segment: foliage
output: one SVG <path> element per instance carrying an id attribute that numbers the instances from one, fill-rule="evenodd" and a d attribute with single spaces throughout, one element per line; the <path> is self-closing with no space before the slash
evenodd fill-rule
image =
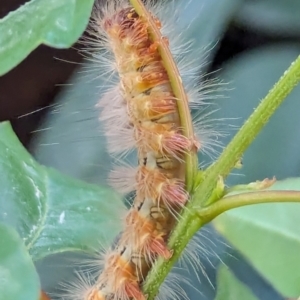
<path id="1" fill-rule="evenodd" d="M 23 5 L 16 11 L 12 12 L 0 21 L 0 46 L 0 75 L 4 74 L 14 67 L 39 45 L 43 43 L 47 45 L 59 48 L 66 48 L 71 46 L 81 35 L 87 24 L 94 0 L 88 0 L 84 1 L 76 0 L 68 0 L 64 1 L 56 0 L 33 0 Z"/>
<path id="2" fill-rule="evenodd" d="M 0 202 L 0 300 L 37 300 L 40 283 L 32 262 L 56 253 L 72 250 L 92 250 L 104 241 L 110 243 L 120 228 L 120 218 L 123 208 L 122 200 L 114 192 L 103 186 L 95 186 L 69 177 L 37 163 L 20 144 L 8 123 L 1 123 L 0 128 L 0 190 L 2 196 Z M 210 280 L 218 286 L 217 292 L 211 290 L 207 281 L 202 282 L 199 289 L 205 291 L 202 295 L 191 296 L 191 299 L 217 299 L 256 299 L 256 295 L 265 295 L 258 298 L 265 300 L 282 299 L 282 295 L 292 297 L 299 296 L 298 254 L 300 249 L 298 224 L 299 204 L 266 204 L 233 210 L 217 218 L 213 223 L 221 234 L 245 257 L 250 269 L 254 268 L 257 272 L 249 272 L 248 281 L 244 284 L 236 277 L 239 271 L 226 270 L 224 266 L 218 265 L 218 275 L 209 267 Z M 77 76 L 74 80 L 74 88 L 67 90 L 61 97 L 62 108 L 60 113 L 48 119 L 45 125 L 54 129 L 38 137 L 34 151 L 37 160 L 64 173 L 83 180 L 88 173 L 90 182 L 101 182 L 110 168 L 110 162 L 102 139 L 98 138 L 100 126 L 94 110 L 89 109 L 96 103 L 96 87 L 101 85 L 101 79 L 90 82 Z M 78 38 L 86 26 L 93 1 L 32 0 L 0 21 L 0 74 L 4 74 L 15 66 L 41 43 L 60 48 L 70 47 Z M 193 0 L 176 26 L 185 27 L 189 20 L 194 19 L 188 33 L 196 42 L 193 47 L 203 48 L 221 37 L 228 23 L 232 21 L 252 27 L 254 15 L 263 15 L 269 18 L 259 18 L 261 23 L 254 22 L 255 30 L 274 31 L 282 35 L 299 36 L 298 15 L 300 8 L 299 1 L 295 0 L 273 2 L 266 0 L 251 4 L 238 0 L 211 1 L 207 0 Z M 232 83 L 234 89 L 227 91 L 228 100 L 222 100 L 217 104 L 222 108 L 211 117 L 229 119 L 228 123 L 239 127 L 270 88 L 299 53 L 299 47 L 291 44 L 281 44 L 251 51 L 229 61 L 218 76 L 223 80 Z M 245 154 L 243 161 L 244 167 L 238 172 L 244 176 L 231 176 L 226 182 L 229 186 L 275 176 L 280 179 L 299 175 L 299 141 L 300 137 L 298 112 L 300 91 L 298 86 Z M 282 189 L 300 189 L 299 180 L 280 182 Z M 51 276 L 51 270 L 41 261 L 38 269 L 42 278 L 46 273 L 46 282 Z M 228 258 L 219 240 L 219 254 L 226 264 Z M 50 144 L 55 141 L 57 148 L 39 147 L 40 144 Z M 223 140 L 226 145 L 232 136 L 233 132 Z M 81 144 L 74 146 L 73 140 L 81 140 Z M 186 4 L 183 0 L 178 2 L 178 6 Z M 210 53 L 211 60 L 215 52 L 214 48 Z M 239 256 L 233 249 L 230 255 Z M 71 113 L 76 111 L 83 111 L 80 115 Z M 53 255 L 52 261 L 57 262 L 57 257 Z M 201 156 L 200 161 L 210 160 Z M 83 119 L 90 120 L 86 122 L 77 122 Z M 242 264 L 236 268 L 244 270 Z M 192 295 L 192 291 L 188 288 L 187 293 Z M 193 285 L 198 286 L 195 277 Z M 81 127 L 79 132 L 74 124 Z"/>
<path id="3" fill-rule="evenodd" d="M 1 300 L 8 299 L 37 299 L 40 292 L 40 286 L 37 272 L 36 271 L 31 258 L 27 250 L 24 245 L 23 241 L 14 229 L 3 224 L 0 224 L 1 247 L 0 250 L 0 274 L 1 278 L 0 285 L 0 289 L 1 293 L 0 298 Z"/>
<path id="4" fill-rule="evenodd" d="M 94 186 L 65 176 L 52 169 L 40 165 L 27 153 L 14 134 L 9 123 L 0 123 L 0 189 L 2 193 L 0 204 L 1 246 L 0 250 L 1 298 L 4 294 L 6 299 L 36 299 L 38 294 L 36 291 L 39 284 L 38 278 L 32 262 L 52 254 L 67 251 L 90 250 L 98 248 L 102 244 L 112 241 L 121 228 L 120 215 L 124 208 L 124 204 L 116 193 L 107 188 Z M 25 294 L 20 287 L 27 285 Z M 14 272 L 17 276 L 8 272 Z M 5 228 L 1 223 L 6 224 Z M 6 282 L 11 282 L 12 286 Z M 18 231 L 19 237 L 15 231 Z"/>

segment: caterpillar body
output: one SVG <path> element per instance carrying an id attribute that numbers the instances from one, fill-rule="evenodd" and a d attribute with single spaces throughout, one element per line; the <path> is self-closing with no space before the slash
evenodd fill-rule
<path id="1" fill-rule="evenodd" d="M 158 256 L 168 260 L 172 255 L 172 249 L 168 248 L 167 242 L 171 232 L 190 196 L 191 186 L 187 185 L 187 167 L 191 158 L 195 156 L 201 144 L 194 134 L 187 98 L 183 84 L 174 60 L 168 57 L 174 68 L 166 67 L 166 62 L 162 55 L 162 46 L 168 50 L 168 39 L 160 34 L 160 30 L 163 25 L 153 12 L 155 8 L 150 0 L 146 5 L 148 10 L 138 11 L 126 0 L 107 1 L 106 5 L 96 5 L 91 24 L 90 31 L 98 44 L 96 48 L 108 48 L 114 60 L 115 70 L 118 74 L 119 82 L 105 94 L 98 104 L 101 109 L 100 119 L 104 124 L 109 150 L 112 155 L 117 156 L 121 153 L 126 153 L 133 148 L 137 149 L 138 167 L 132 172 L 123 169 L 112 172 L 111 183 L 114 187 L 124 193 L 134 190 L 136 195 L 124 222 L 124 228 L 115 246 L 105 252 L 102 272 L 93 283 L 83 284 L 85 289 L 76 299 L 89 300 L 144 300 L 148 298 L 142 291 L 143 283 Z M 172 75 L 177 79 L 177 92 L 173 88 Z M 170 70 L 176 74 L 170 74 Z"/>

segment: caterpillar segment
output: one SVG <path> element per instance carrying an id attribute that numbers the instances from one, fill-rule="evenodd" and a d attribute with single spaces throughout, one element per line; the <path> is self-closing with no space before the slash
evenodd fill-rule
<path id="1" fill-rule="evenodd" d="M 177 104 L 180 99 L 176 99 L 171 87 L 168 75 L 158 49 L 160 41 L 152 41 L 149 32 L 149 20 L 140 17 L 132 7 L 124 5 L 124 0 L 121 5 L 113 7 L 114 12 L 103 19 L 96 18 L 93 26 L 108 42 L 115 59 L 120 81 L 119 88 L 119 96 L 113 104 L 106 100 L 104 105 L 111 105 L 103 110 L 100 118 L 111 126 L 112 121 L 120 127 L 121 123 L 131 135 L 132 142 L 137 150 L 139 163 L 134 180 L 135 198 L 124 223 L 125 227 L 115 247 L 106 257 L 104 267 L 102 272 L 85 300 L 145 300 L 148 296 L 143 294 L 142 289 L 143 282 L 157 257 L 168 259 L 172 256 L 172 250 L 168 249 L 167 242 L 169 235 L 177 220 L 180 211 L 187 201 L 189 196 L 185 189 L 185 154 L 191 150 L 195 142 L 182 134 Z M 127 122 L 118 119 L 121 113 L 115 118 L 106 118 L 106 114 L 110 108 L 113 116 L 113 109 L 120 111 L 120 106 L 126 113 Z M 114 144 L 114 152 L 125 150 L 121 142 Z M 162 26 L 159 20 L 149 15 L 158 29 Z M 109 132 L 108 140 L 115 133 Z M 117 184 L 122 185 L 121 177 Z"/>

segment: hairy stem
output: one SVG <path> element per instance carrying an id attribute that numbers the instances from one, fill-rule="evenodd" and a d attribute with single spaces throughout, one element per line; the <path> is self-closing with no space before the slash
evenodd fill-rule
<path id="1" fill-rule="evenodd" d="M 200 185 L 196 192 L 196 199 L 209 199 L 209 196 L 215 187 L 216 181 L 219 176 L 226 177 L 234 167 L 236 163 L 240 160 L 242 155 L 274 113 L 293 89 L 300 81 L 300 55 L 298 57 L 269 92 L 238 132 L 224 150 L 216 162 L 212 166 L 207 169 L 205 176 L 205 184 Z"/>
<path id="2" fill-rule="evenodd" d="M 144 291 L 148 296 L 148 300 L 154 299 L 162 282 L 163 282 L 180 255 L 192 237 L 204 224 L 215 217 L 207 214 L 201 218 L 201 211 L 209 208 L 201 208 L 205 204 L 214 202 L 220 199 L 212 198 L 220 176 L 225 178 L 234 167 L 239 160 L 244 152 L 283 101 L 293 89 L 300 81 L 300 55 L 292 64 L 275 85 L 244 124 L 236 135 L 224 150 L 216 162 L 204 172 L 202 181 L 195 191 L 189 203 L 183 212 L 180 220 L 173 232 L 169 241 L 169 246 L 174 249 L 174 253 L 171 259 L 167 261 L 159 258 L 145 280 Z M 213 210 L 211 214 L 217 212 Z M 198 216 L 194 213 L 198 211 Z"/>
<path id="3" fill-rule="evenodd" d="M 199 216 L 205 223 L 209 222 L 219 215 L 228 210 L 240 207 L 245 206 L 256 204 L 269 203 L 275 203 L 279 202 L 284 203 L 300 202 L 300 191 L 283 191 L 267 191 L 251 192 L 243 193 L 225 197 L 219 201 L 199 211 Z"/>

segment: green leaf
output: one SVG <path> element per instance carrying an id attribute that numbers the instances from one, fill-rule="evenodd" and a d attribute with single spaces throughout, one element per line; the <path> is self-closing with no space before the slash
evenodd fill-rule
<path id="1" fill-rule="evenodd" d="M 300 251 L 300 234 L 298 226 L 300 213 L 300 204 L 263 204 L 259 205 L 240 208 L 229 211 L 214 220 L 215 227 L 252 263 L 255 268 L 259 271 L 283 294 L 292 297 L 294 297 L 300 294 L 300 277 L 298 272 L 292 272 L 300 267 L 299 255 Z M 276 182 L 274 185 L 266 190 L 300 190 L 300 178 L 293 178 Z"/>
<path id="2" fill-rule="evenodd" d="M 189 41 L 193 40 L 193 51 L 194 57 L 192 58 L 196 63 L 196 58 L 200 58 L 198 63 L 203 64 L 200 59 L 204 60 L 199 53 L 205 51 L 205 59 L 208 60 L 217 48 L 213 46 L 223 33 L 227 25 L 231 20 L 236 12 L 240 7 L 243 1 L 241 0 L 225 0 L 221 1 L 199 0 L 195 0 L 189 1 L 188 6 L 186 0 L 178 0 L 176 3 L 176 8 L 177 12 L 180 12 L 179 16 L 174 25 L 177 27 L 171 29 L 180 32 L 184 32 L 182 39 Z M 190 56 L 190 53 L 185 53 L 185 56 Z M 211 47 L 210 51 L 204 50 Z"/>
<path id="3" fill-rule="evenodd" d="M 52 112 L 48 114 L 43 122 L 41 129 L 45 129 L 35 134 L 32 146 L 32 151 L 37 160 L 44 165 L 52 167 L 62 172 L 78 179 L 87 181 L 91 183 L 104 183 L 108 175 L 108 171 L 112 168 L 111 158 L 106 149 L 106 139 L 103 133 L 101 120 L 99 122 L 99 110 L 96 105 L 103 92 L 99 92 L 99 88 L 107 83 L 97 77 L 97 75 L 92 71 L 88 79 L 83 77 L 81 73 L 82 70 L 74 73 L 72 83 L 70 87 L 64 89 L 64 92 L 59 94 L 57 101 L 57 105 Z M 91 64 L 85 64 L 85 67 L 91 67 Z"/>
<path id="4" fill-rule="evenodd" d="M 175 24 L 176 28 L 178 32 L 184 32 L 184 38 L 188 41 L 193 40 L 194 55 L 193 59 L 198 58 L 201 51 L 205 51 L 205 59 L 209 61 L 209 57 L 218 49 L 214 47 L 216 42 L 218 41 L 223 34 L 229 22 L 230 22 L 237 11 L 241 6 L 243 2 L 242 0 L 225 0 L 221 1 L 199 0 L 191 0 L 187 6 L 186 0 L 179 0 L 177 9 L 180 13 L 179 17 Z M 200 59 L 204 59 L 203 58 L 200 54 Z M 207 52 L 207 48 L 211 48 Z M 200 64 L 204 62 L 199 61 Z M 187 52 L 186 56 L 189 56 Z"/>
<path id="5" fill-rule="evenodd" d="M 66 177 L 55 171 L 38 165 L 21 145 L 12 131 L 9 123 L 0 123 L 0 188 L 2 196 L 0 200 L 0 221 L 4 222 L 17 229 L 34 259 L 39 259 L 50 254 L 70 250 L 87 250 L 98 247 L 100 243 L 111 242 L 121 227 L 120 215 L 123 211 L 124 205 L 119 196 L 110 189 L 91 185 Z"/>
<path id="6" fill-rule="evenodd" d="M 242 26 L 246 26 L 251 28 L 260 32 L 264 32 L 268 34 L 283 36 L 295 36 L 299 37 L 300 31 L 300 17 L 299 19 L 300 4 L 299 0 L 281 0 L 277 1 L 271 0 L 262 0 L 258 1 L 245 1 L 237 17 L 237 21 L 241 23 Z"/>
<path id="7" fill-rule="evenodd" d="M 87 25 L 93 4 L 94 0 L 37 0 L 33 0 L 23 5 L 16 11 L 12 12 L 0 21 L 0 75 L 2 75 L 10 70 L 20 62 L 32 51 L 41 44 L 45 44 L 57 48 L 68 48 L 79 38 Z"/>
<path id="8" fill-rule="evenodd" d="M 250 289 L 236 278 L 234 275 L 225 265 L 221 264 L 221 265 L 218 270 L 217 279 L 217 294 L 214 300 L 259 300 L 254 295 Z"/>
<path id="9" fill-rule="evenodd" d="M 25 247 L 23 242 L 16 232 L 11 228 L 0 223 L 0 238 L 1 242 L 0 253 L 0 300 L 35 300 L 39 299 L 40 287 L 39 278 L 37 274 L 33 263 Z"/>

